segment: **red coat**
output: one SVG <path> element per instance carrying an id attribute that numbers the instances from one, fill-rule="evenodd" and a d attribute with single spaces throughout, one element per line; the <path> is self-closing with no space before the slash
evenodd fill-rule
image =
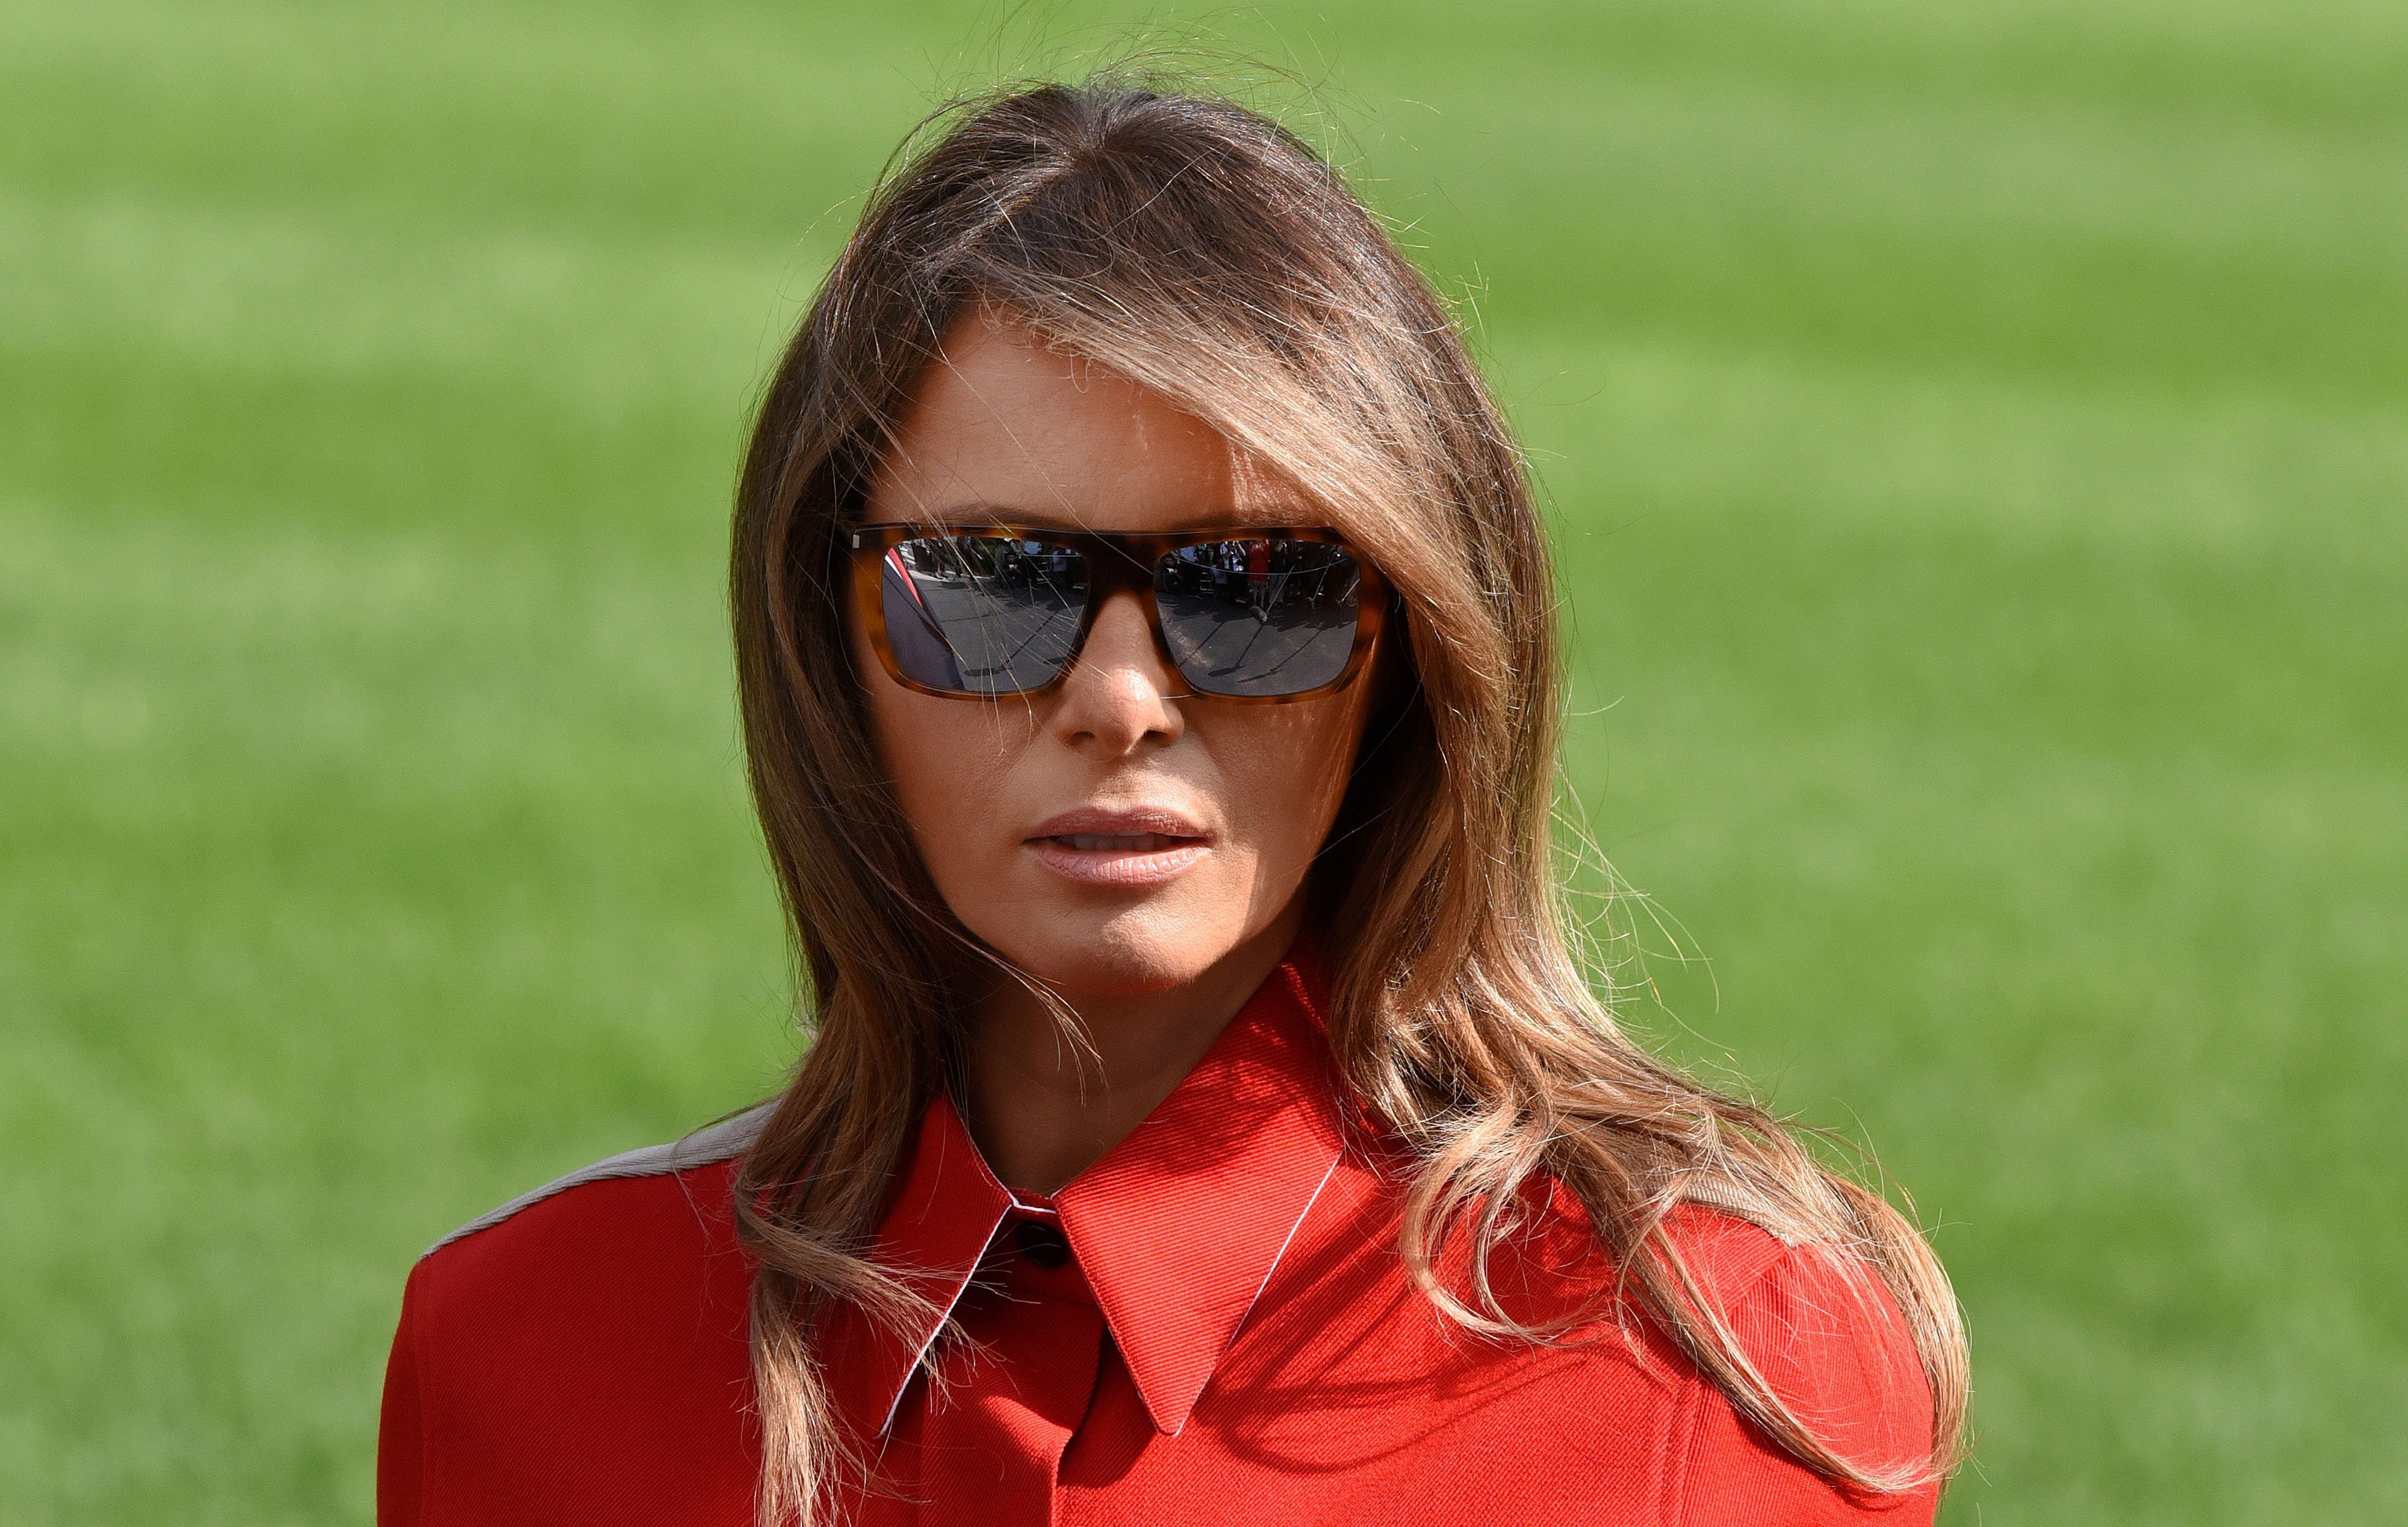
<path id="1" fill-rule="evenodd" d="M 1128 1138 L 1050 1201 L 1016 1198 L 994 1178 L 947 1100 L 928 1107 L 872 1253 L 952 1312 L 969 1346 L 838 1318 L 819 1347 L 843 1425 L 878 1462 L 879 1485 L 846 1496 L 842 1519 L 866 1524 L 1312 1523 L 1929 1523 L 1936 1492 L 1872 1499 L 1831 1486 L 1742 1421 L 1715 1389 L 1636 1317 L 1575 1346 L 1545 1347 L 1473 1337 L 1408 1283 L 1397 1249 L 1398 1187 L 1380 1144 L 1343 1146 L 1342 1106 L 1317 1016 L 1318 965 L 1301 945 L 1235 1019 L 1196 1071 Z M 764 1115 L 758 1110 L 685 1142 L 604 1162 L 476 1221 L 432 1249 L 410 1275 L 387 1376 L 379 1463 L 379 1520 L 386 1526 L 561 1523 L 747 1527 L 759 1453 L 746 1349 L 750 1263 L 731 1232 L 732 1164 Z M 1739 1219 L 1689 1207 L 1676 1230 L 1760 1371 L 1844 1453 L 1883 1463 L 1919 1457 L 1928 1444 L 1929 1399 L 1894 1305 L 1861 1298 L 1822 1249 L 1788 1246 Z M 1547 1227 L 1492 1265 L 1496 1284 L 1517 1313 L 1539 1316 L 1595 1284 L 1602 1260 L 1561 1193 Z M 932 1396 L 929 1363 L 950 1382 Z"/>

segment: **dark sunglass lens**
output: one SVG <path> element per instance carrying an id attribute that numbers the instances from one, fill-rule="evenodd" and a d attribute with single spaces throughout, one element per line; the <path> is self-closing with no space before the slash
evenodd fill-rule
<path id="1" fill-rule="evenodd" d="M 1354 644 L 1360 610 L 1360 571 L 1353 556 L 1340 545 L 1275 536 L 1214 542 L 1182 549 L 1163 558 L 1155 568 L 1155 600 L 1166 637 L 1186 680 L 1200 692 L 1221 695 L 1267 697 L 1298 693 L 1332 683 L 1343 673 Z"/>
<path id="2" fill-rule="evenodd" d="M 882 607 L 888 647 L 903 674 L 932 689 L 965 694 L 1000 694 L 1039 688 L 1058 675 L 1072 652 L 1088 590 L 1088 572 L 1083 556 L 1067 549 L 1002 536 L 953 535 L 913 538 L 899 543 L 883 553 Z"/>

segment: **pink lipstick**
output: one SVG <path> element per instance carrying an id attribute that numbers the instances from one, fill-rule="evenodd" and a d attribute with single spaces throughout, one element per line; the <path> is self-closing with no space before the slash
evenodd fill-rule
<path id="1" fill-rule="evenodd" d="M 1210 850 L 1209 835 L 1189 819 L 1165 807 L 1141 806 L 1119 809 L 1083 807 L 1051 818 L 1027 835 L 1024 844 L 1046 867 L 1076 883 L 1114 888 L 1145 888 L 1168 882 L 1202 859 Z"/>

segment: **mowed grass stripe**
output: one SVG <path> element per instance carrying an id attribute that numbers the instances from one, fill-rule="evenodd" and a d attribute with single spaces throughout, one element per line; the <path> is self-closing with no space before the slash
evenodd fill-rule
<path id="1" fill-rule="evenodd" d="M 824 256 L 726 246 L 684 250 L 519 235 L 395 243 L 335 225 L 306 227 L 110 201 L 68 208 L 0 204 L 0 248 L 22 278 L 0 302 L 18 378 L 43 378 L 11 411 L 23 434 L 15 474 L 45 445 L 81 451 L 104 433 L 24 425 L 49 408 L 79 417 L 131 397 L 126 413 L 157 419 L 142 390 L 168 398 L 249 388 L 285 394 L 281 407 L 235 406 L 280 421 L 307 407 L 388 406 L 400 384 L 416 384 L 439 407 L 468 387 L 541 433 L 576 434 L 652 413 L 687 452 L 721 468 L 752 377 Z M 2262 380 L 2225 380 L 2214 399 L 2163 397 L 2148 387 L 2054 384 L 1960 364 L 1947 371 L 1833 356 L 1809 346 L 1726 346 L 1717 335 L 1638 346 L 1529 341 L 1508 329 L 1489 342 L 1552 492 L 1567 505 L 1604 491 L 1755 500 L 1805 495 L 1838 515 L 1971 513 L 2037 534 L 2278 539 L 2313 557 L 2301 529 L 2331 536 L 2352 563 L 2406 535 L 2400 517 L 2378 512 L 2408 479 L 2408 431 L 2396 412 L 2370 407 L 2307 407 Z M 359 421 L 318 428 L 336 444 L 512 450 L 520 443 L 446 412 L 402 412 L 379 431 Z M 1672 435 L 1705 426 L 1746 450 L 1681 450 Z M 139 472 L 139 460 L 77 455 L 74 471 Z M 781 293 L 739 316 L 725 293 L 747 287 Z M 179 462 L 174 482 L 128 488 L 214 490 Z M 1566 450 L 1602 430 L 1613 432 L 1605 450 Z"/>
<path id="2" fill-rule="evenodd" d="M 0 764 L 11 780 L 0 906 L 0 964 L 11 977 L 0 1135 L 39 1172 L 9 1175 L 6 1207 L 43 1234 L 6 1238 L 0 1350 L 43 1406 L 13 1413 L 0 1453 L 13 1493 L 63 1520 L 160 1512 L 194 1496 L 197 1520 L 320 1520 L 363 1513 L 360 1465 L 375 1393 L 360 1366 L 389 1332 L 394 1273 L 432 1235 L 522 1187 L 638 1135 L 675 1134 L 737 1084 L 770 1085 L 781 1027 L 777 947 L 734 773 L 722 635 L 705 588 L 678 592 L 643 561 L 487 564 L 428 542 L 156 524 L 92 526 L 11 506 L 2 607 L 20 612 L 62 583 L 76 596 L 40 601 L 44 640 L 0 662 Z M 583 1139 L 529 1135 L 524 1120 L 581 1115 Z"/>

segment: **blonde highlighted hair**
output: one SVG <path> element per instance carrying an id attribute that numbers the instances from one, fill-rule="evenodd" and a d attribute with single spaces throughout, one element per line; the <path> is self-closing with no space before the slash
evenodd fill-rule
<path id="1" fill-rule="evenodd" d="M 738 1177 L 739 1234 L 759 1260 L 751 1320 L 764 1450 L 762 1522 L 818 1521 L 846 1460 L 812 1356 L 812 1331 L 838 1301 L 896 1319 L 910 1297 L 861 1253 L 912 1125 L 958 1064 L 961 1016 L 996 967 L 937 896 L 876 762 L 843 619 L 841 542 L 913 383 L 956 317 L 981 304 L 1174 401 L 1282 472 L 1385 574 L 1398 595 L 1412 680 L 1371 729 L 1338 822 L 1308 885 L 1331 972 L 1327 1023 L 1344 1082 L 1412 1152 L 1401 1248 L 1413 1279 L 1451 1318 L 1482 1332 L 1541 1341 L 1563 1333 L 1517 1325 L 1478 1277 L 1534 1182 L 1568 1190 L 1656 1322 L 1751 1421 L 1813 1469 L 1865 1488 L 1895 1491 L 1943 1477 L 1957 1459 L 1967 1384 L 1964 1335 L 1945 1275 L 1915 1227 L 1878 1193 L 1821 1165 L 1775 1117 L 1659 1063 L 1625 1035 L 1585 969 L 1551 843 L 1562 679 L 1551 563 L 1524 462 L 1446 307 L 1331 165 L 1274 121 L 1215 96 L 1105 78 L 1004 93 L 936 118 L 883 180 L 776 370 L 763 399 L 738 488 L 730 577 L 751 785 L 808 985 L 808 1046 Z M 1931 1455 L 1910 1464 L 1841 1457 L 1752 1366 L 1665 1224 L 1688 1201 L 1748 1218 L 1790 1242 L 1833 1246 L 1885 1286 L 1906 1317 L 1932 1397 Z M 1439 1276 L 1440 1256 L 1468 1258 L 1469 1284 Z"/>

